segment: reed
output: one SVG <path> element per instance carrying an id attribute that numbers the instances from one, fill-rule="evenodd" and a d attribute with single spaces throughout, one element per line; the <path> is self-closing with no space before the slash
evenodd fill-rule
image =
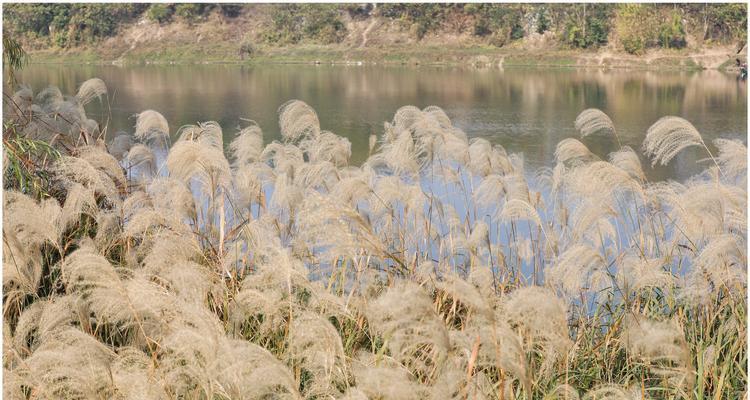
<path id="1" fill-rule="evenodd" d="M 221 127 L 214 122 L 182 127 L 172 136 L 165 118 L 151 109 L 138 115 L 133 134 L 118 134 L 108 143 L 85 115 L 84 104 L 107 93 L 103 82 L 95 80 L 82 84 L 77 96 L 66 97 L 53 87 L 34 96 L 28 87 L 5 99 L 3 234 L 3 391 L 5 398 L 313 399 L 738 399 L 747 392 L 747 225 L 746 146 L 739 141 L 719 140 L 713 166 L 684 183 L 648 181 L 635 151 L 625 145 L 611 155 L 594 155 L 585 144 L 588 136 L 603 130 L 615 134 L 614 123 L 600 110 L 586 110 L 576 122 L 582 139 L 566 139 L 557 146 L 555 168 L 525 172 L 522 158 L 482 139 L 469 139 L 438 107 L 402 107 L 369 144 L 370 157 L 360 166 L 349 165 L 350 142 L 322 128 L 313 108 L 295 99 L 279 107 L 282 142 L 264 143 L 262 129 L 250 120 L 225 149 Z M 690 123 L 675 118 L 657 121 L 643 144 L 654 163 L 667 163 L 691 144 L 708 148 Z"/>

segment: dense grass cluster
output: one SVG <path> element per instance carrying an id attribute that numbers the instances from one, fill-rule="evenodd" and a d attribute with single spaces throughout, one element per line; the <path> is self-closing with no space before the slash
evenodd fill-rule
<path id="1" fill-rule="evenodd" d="M 619 140 L 613 123 L 602 111 L 585 110 L 575 122 L 582 138 L 559 142 L 555 167 L 525 172 L 523 158 L 481 138 L 468 139 L 439 107 L 399 109 L 380 135 L 370 137 L 370 156 L 362 166 L 350 166 L 350 141 L 321 128 L 314 109 L 295 99 L 278 108 L 282 141 L 265 144 L 260 127 L 249 121 L 226 146 L 220 126 L 212 121 L 172 131 L 163 115 L 148 109 L 137 116 L 134 132 L 103 140 L 105 127 L 87 118 L 84 105 L 106 97 L 105 83 L 95 78 L 82 84 L 77 95 L 68 98 L 52 87 L 35 94 L 26 87 L 4 100 L 3 337 L 4 396 L 9 399 L 177 398 L 196 399 L 738 399 L 747 392 L 746 219 L 746 146 L 738 141 L 716 140 L 714 153 L 690 123 L 674 116 L 658 120 L 648 131 L 643 147 L 654 163 L 667 163 L 688 146 L 706 151 L 706 171 L 686 182 L 648 182 L 636 151 L 626 146 L 604 158 L 589 151 L 584 142 L 594 134 Z"/>

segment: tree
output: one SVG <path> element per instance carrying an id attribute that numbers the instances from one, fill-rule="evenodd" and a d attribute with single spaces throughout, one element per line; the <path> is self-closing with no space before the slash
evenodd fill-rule
<path id="1" fill-rule="evenodd" d="M 607 43 L 610 30 L 610 22 L 612 18 L 612 6 L 608 4 L 579 4 L 575 5 L 571 5 L 565 13 L 563 17 L 565 21 L 562 37 L 562 41 L 571 47 L 582 48 L 598 47 Z"/>
<path id="2" fill-rule="evenodd" d="M 491 36 L 493 44 L 502 46 L 513 40 L 521 39 L 524 35 L 524 17 L 527 5 L 519 4 L 484 4 L 472 3 L 465 6 L 466 13 L 475 17 L 474 28 L 474 34 L 480 36 Z"/>

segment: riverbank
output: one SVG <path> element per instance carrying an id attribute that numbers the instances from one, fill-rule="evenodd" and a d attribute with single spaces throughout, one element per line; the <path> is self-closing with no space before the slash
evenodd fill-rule
<path id="1" fill-rule="evenodd" d="M 127 65 L 150 64 L 204 64 L 227 63 L 264 64 L 333 64 L 360 65 L 442 65 L 476 67 L 494 67 L 519 66 L 605 68 L 646 69 L 670 69 L 689 70 L 706 69 L 733 70 L 735 55 L 730 47 L 719 47 L 697 52 L 660 50 L 651 51 L 642 56 L 636 56 L 608 51 L 595 51 L 587 52 L 567 50 L 537 51 L 522 49 L 503 49 L 490 46 L 481 46 L 446 48 L 435 46 L 376 48 L 354 48 L 343 46 L 304 45 L 295 47 L 259 48 L 251 55 L 238 54 L 235 43 L 216 43 L 208 44 L 194 43 L 163 48 L 155 46 L 143 46 L 125 51 L 114 49 L 107 51 L 91 48 L 35 50 L 29 52 L 33 63 L 83 64 L 116 64 Z"/>
<path id="2" fill-rule="evenodd" d="M 542 30 L 537 25 L 519 22 L 537 18 L 540 11 L 532 8 L 520 10 L 500 9 L 519 13 L 518 31 L 511 37 L 500 35 L 508 29 L 495 25 L 497 32 L 484 32 L 482 12 L 448 7 L 443 14 L 423 20 L 435 22 L 422 32 L 419 21 L 411 21 L 405 11 L 380 9 L 359 13 L 346 9 L 318 7 L 289 10 L 283 7 L 254 5 L 242 7 L 233 18 L 214 8 L 195 18 L 174 16 L 163 22 L 156 22 L 143 10 L 136 16 L 114 18 L 118 22 L 110 28 L 117 33 L 106 36 L 88 37 L 84 26 L 66 24 L 68 31 L 55 30 L 38 34 L 19 29 L 19 39 L 34 63 L 98 64 L 189 64 L 222 63 L 344 64 L 447 65 L 478 67 L 531 66 L 655 69 L 721 69 L 733 67 L 736 58 L 746 59 L 746 49 L 739 52 L 740 42 L 721 35 L 714 37 L 702 27 L 693 11 L 686 9 L 683 40 L 679 46 L 657 46 L 651 36 L 637 37 L 644 45 L 635 50 L 624 45 L 621 37 L 628 32 L 622 27 L 632 26 L 633 21 L 623 19 L 627 10 L 618 8 L 599 21 L 609 26 L 606 40 L 602 38 L 595 44 L 578 46 L 565 40 L 575 19 L 575 9 L 546 10 L 558 21 Z M 675 11 L 671 9 L 652 9 L 658 13 Z M 300 15 L 310 17 L 301 22 L 294 19 Z M 322 18 L 319 12 L 326 11 L 327 18 Z M 660 18 L 651 22 L 660 26 Z M 324 30 L 336 26 L 337 31 Z M 81 39 L 71 41 L 69 36 Z M 318 24 L 310 25 L 314 19 Z"/>

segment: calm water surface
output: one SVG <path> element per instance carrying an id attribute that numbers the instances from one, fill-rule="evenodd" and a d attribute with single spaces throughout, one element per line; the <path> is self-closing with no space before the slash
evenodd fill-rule
<path id="1" fill-rule="evenodd" d="M 382 133 L 383 121 L 390 121 L 398 108 L 405 105 L 425 106 L 436 105 L 444 109 L 451 119 L 471 137 L 483 137 L 506 148 L 510 152 L 524 153 L 528 170 L 553 163 L 555 146 L 561 139 L 579 136 L 572 124 L 580 110 L 591 107 L 600 108 L 612 118 L 624 143 L 638 150 L 648 127 L 663 115 L 676 115 L 686 118 L 696 126 L 707 142 L 716 138 L 740 138 L 747 144 L 747 85 L 734 75 L 713 71 L 691 72 L 670 72 L 581 69 L 471 69 L 439 67 L 329 66 L 287 65 L 243 66 L 234 65 L 148 66 L 123 67 L 104 66 L 30 65 L 18 74 L 19 81 L 29 84 L 36 92 L 49 85 L 59 86 L 63 93 L 73 94 L 82 81 L 92 77 L 102 78 L 108 84 L 111 110 L 108 132 L 124 131 L 132 132 L 135 121 L 133 115 L 147 109 L 158 110 L 168 119 L 173 136 L 181 125 L 214 120 L 223 126 L 226 144 L 234 136 L 241 118 L 254 119 L 262 127 L 267 142 L 279 138 L 277 108 L 289 99 L 301 99 L 317 110 L 322 128 L 347 137 L 352 143 L 352 163 L 359 164 L 367 157 L 368 135 Z M 685 179 L 701 169 L 695 162 L 705 157 L 697 148 L 679 155 L 669 166 L 646 170 L 651 179 Z M 617 148 L 610 138 L 597 137 L 583 140 L 592 151 L 603 157 Z M 106 108 L 94 104 L 86 107 L 90 117 L 102 121 L 108 119 Z"/>

